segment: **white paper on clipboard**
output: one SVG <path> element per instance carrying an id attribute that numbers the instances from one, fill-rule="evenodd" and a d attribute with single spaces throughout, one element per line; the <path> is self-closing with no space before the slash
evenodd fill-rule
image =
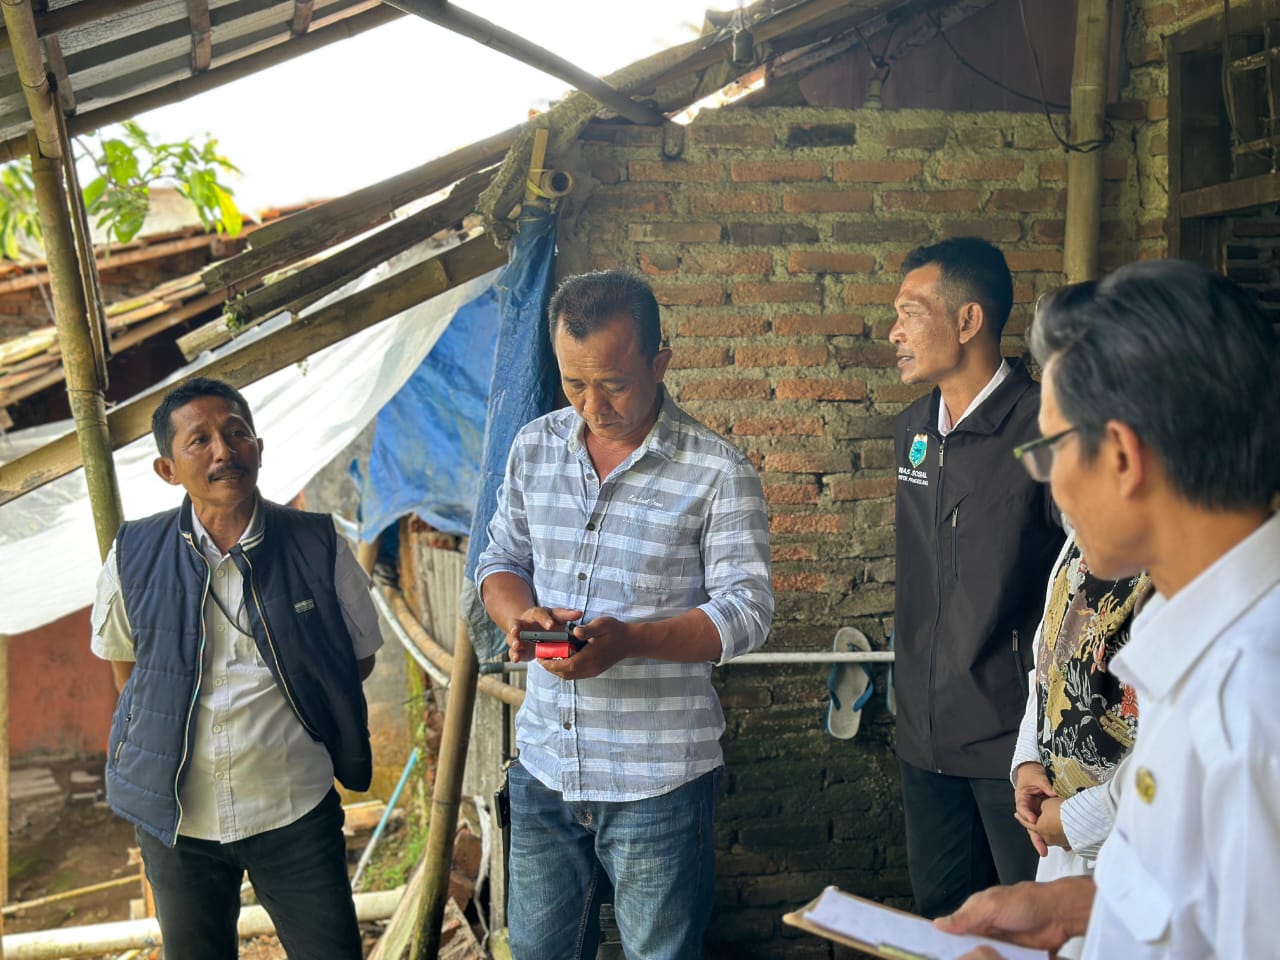
<path id="1" fill-rule="evenodd" d="M 937 930 L 930 921 L 845 893 L 831 886 L 801 915 L 813 925 L 880 948 L 883 952 L 913 960 L 954 960 L 981 945 L 993 946 L 1005 960 L 1046 960 L 1046 952 L 981 937 L 956 935 Z"/>

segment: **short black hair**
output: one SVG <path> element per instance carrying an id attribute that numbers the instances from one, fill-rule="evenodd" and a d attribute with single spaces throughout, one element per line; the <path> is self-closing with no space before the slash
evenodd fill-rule
<path id="1" fill-rule="evenodd" d="M 998 344 L 1012 307 L 1013 297 L 1012 279 L 1004 254 L 987 241 L 974 237 L 955 237 L 930 245 L 917 247 L 908 254 L 903 263 L 903 275 L 925 266 L 938 264 L 941 274 L 940 292 L 949 309 L 958 310 L 964 303 L 977 302 L 982 306 L 986 322 Z"/>
<path id="2" fill-rule="evenodd" d="M 175 430 L 172 420 L 172 413 L 194 400 L 204 397 L 218 397 L 236 405 L 250 428 L 254 429 L 253 418 L 248 403 L 239 391 L 224 381 L 202 377 L 196 377 L 185 381 L 165 394 L 152 416 L 152 433 L 161 457 L 172 458 L 172 446 Z"/>
<path id="3" fill-rule="evenodd" d="M 1276 333 L 1250 293 L 1231 281 L 1190 262 L 1170 260 L 1131 263 L 1100 281 L 1066 286 L 1039 301 L 1030 339 L 1033 354 L 1043 366 L 1053 361 L 1049 374 L 1062 416 L 1078 431 L 1086 458 L 1095 456 L 1109 420 L 1124 422 L 1153 449 L 1177 494 L 1204 508 L 1226 510 L 1266 507 L 1280 485 L 1280 358 Z"/>
<path id="4" fill-rule="evenodd" d="M 658 303 L 649 284 L 636 275 L 624 269 L 591 272 L 568 277 L 560 283 L 550 301 L 548 309 L 549 332 L 553 345 L 558 326 L 563 322 L 564 328 L 573 339 L 581 340 L 605 326 L 619 316 L 626 316 L 632 319 L 640 348 L 647 360 L 652 361 L 661 348 L 662 337 Z"/>

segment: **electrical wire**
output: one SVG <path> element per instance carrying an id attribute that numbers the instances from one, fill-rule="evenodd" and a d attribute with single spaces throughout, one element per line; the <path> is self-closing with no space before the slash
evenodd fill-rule
<path id="1" fill-rule="evenodd" d="M 1105 147 L 1112 138 L 1108 135 L 1094 139 L 1077 143 L 1070 142 L 1059 133 L 1052 116 L 1046 97 L 1043 76 L 1039 56 L 1034 44 L 1028 22 L 1024 0 L 1018 0 L 1021 21 L 1028 48 L 1031 55 L 1036 76 L 1045 118 L 1053 135 L 1065 152 L 1092 153 Z"/>

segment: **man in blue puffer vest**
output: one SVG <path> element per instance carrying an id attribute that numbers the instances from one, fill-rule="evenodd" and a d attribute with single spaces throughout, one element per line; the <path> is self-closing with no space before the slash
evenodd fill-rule
<path id="1" fill-rule="evenodd" d="M 290 958 L 298 960 L 359 960 L 362 950 L 346 868 L 342 807 L 332 779 L 353 790 L 368 789 L 372 759 L 362 681 L 370 674 L 381 639 L 366 577 L 326 515 L 304 513 L 267 502 L 256 491 L 262 446 L 243 395 L 223 382 L 198 377 L 170 391 L 155 411 L 151 427 L 160 453 L 154 464 L 158 476 L 188 493 L 180 508 L 122 525 L 100 576 L 92 618 L 94 654 L 111 662 L 120 697 L 112 724 L 106 773 L 108 804 L 133 824 L 156 901 L 166 956 L 174 960 L 226 960 L 239 954 L 236 928 L 242 878 L 246 871 Z"/>

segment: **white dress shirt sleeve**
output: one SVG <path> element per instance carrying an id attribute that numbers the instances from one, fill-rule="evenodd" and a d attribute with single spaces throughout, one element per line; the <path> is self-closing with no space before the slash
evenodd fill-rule
<path id="1" fill-rule="evenodd" d="M 358 563 L 346 541 L 340 535 L 337 539 L 334 577 L 335 591 L 345 625 L 352 640 L 356 660 L 362 660 L 371 656 L 382 646 L 383 642 L 376 611 L 370 593 L 370 579 Z"/>
<path id="2" fill-rule="evenodd" d="M 1114 769 L 1112 779 L 1105 783 L 1079 791 L 1063 802 L 1060 811 L 1061 824 L 1071 850 L 1082 858 L 1092 861 L 1096 859 L 1115 822 L 1119 799 L 1118 786 L 1124 770 L 1123 763 Z"/>
<path id="3" fill-rule="evenodd" d="M 116 555 L 116 547 L 114 541 L 98 577 L 95 600 L 91 614 L 91 651 L 100 658 L 105 660 L 131 662 L 135 660 L 132 632 L 121 596 Z"/>

